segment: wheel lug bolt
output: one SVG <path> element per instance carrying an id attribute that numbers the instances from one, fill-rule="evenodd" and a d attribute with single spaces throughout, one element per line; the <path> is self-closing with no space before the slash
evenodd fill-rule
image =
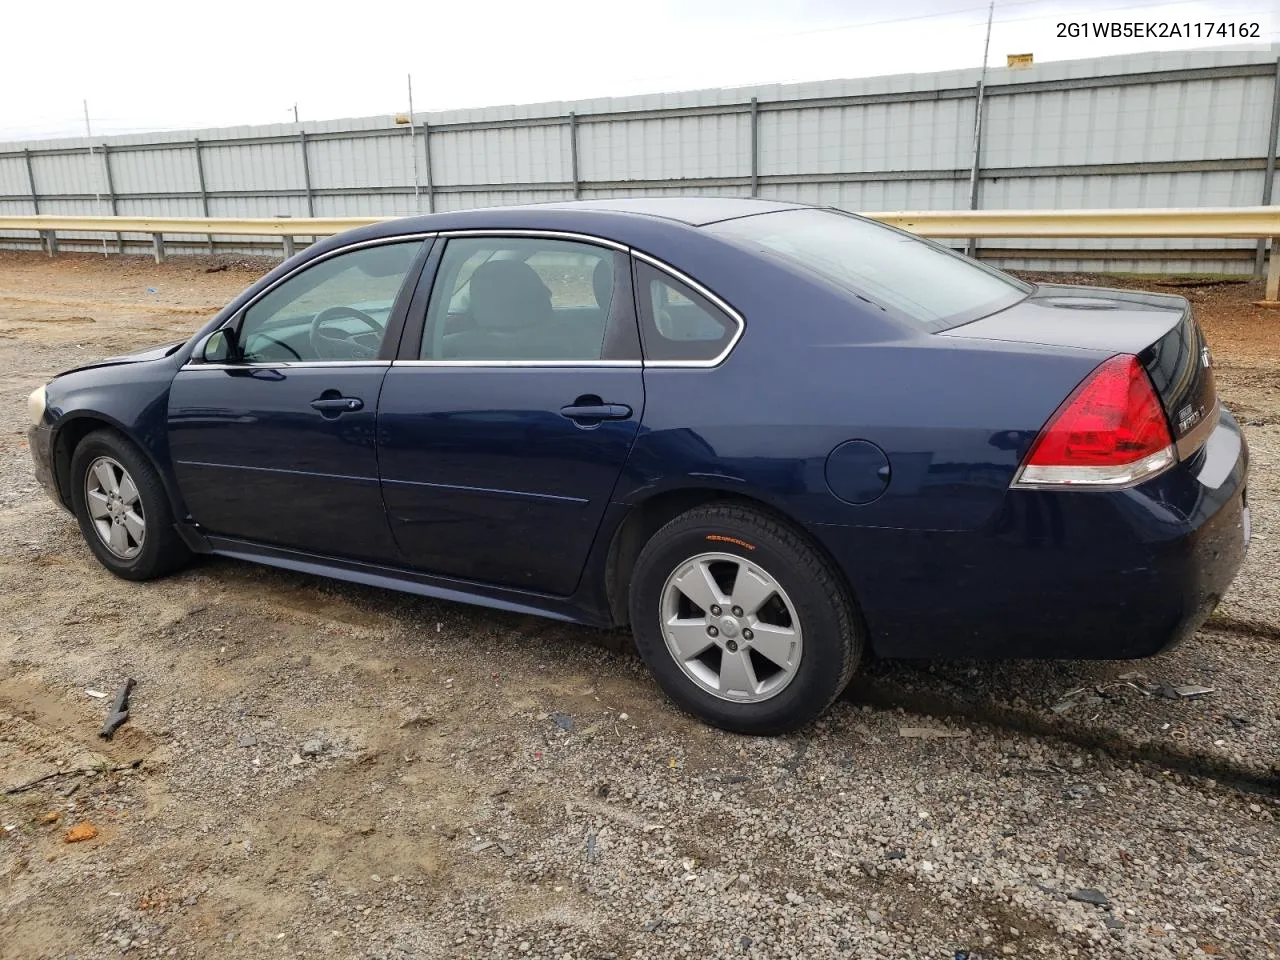
<path id="1" fill-rule="evenodd" d="M 743 609 L 739 606 L 733 606 L 731 611 L 733 616 L 738 617 L 743 617 Z"/>
<path id="2" fill-rule="evenodd" d="M 754 635 L 752 630 L 748 628 L 743 630 L 742 636 L 745 641 L 750 641 L 753 639 Z"/>
<path id="3" fill-rule="evenodd" d="M 722 615 L 722 608 L 718 605 L 713 604 L 710 608 L 711 615 L 718 617 Z"/>
<path id="4" fill-rule="evenodd" d="M 714 637 L 719 636 L 719 631 L 717 627 L 713 625 L 707 626 L 707 632 L 709 636 Z"/>
<path id="5" fill-rule="evenodd" d="M 726 648 L 731 652 L 735 652 L 738 650 L 738 646 L 736 642 L 732 640 L 729 640 L 726 645 Z"/>

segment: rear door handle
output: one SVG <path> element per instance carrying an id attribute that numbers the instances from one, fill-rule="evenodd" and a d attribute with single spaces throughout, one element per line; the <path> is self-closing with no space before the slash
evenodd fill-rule
<path id="1" fill-rule="evenodd" d="M 597 404 L 573 404 L 561 408 L 560 414 L 568 419 L 580 421 L 625 420 L 632 416 L 632 408 L 625 404 L 607 403 Z"/>
<path id="2" fill-rule="evenodd" d="M 311 401 L 311 407 L 325 413 L 335 413 L 357 411 L 363 408 L 363 402 L 360 398 L 338 397 L 322 397 Z"/>

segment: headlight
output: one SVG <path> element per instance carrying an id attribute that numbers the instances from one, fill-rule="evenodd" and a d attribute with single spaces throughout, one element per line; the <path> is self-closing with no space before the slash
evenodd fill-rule
<path id="1" fill-rule="evenodd" d="M 30 420 L 33 425 L 40 425 L 43 421 L 44 414 L 46 409 L 46 387 L 42 385 L 30 394 L 27 401 L 27 406 Z"/>

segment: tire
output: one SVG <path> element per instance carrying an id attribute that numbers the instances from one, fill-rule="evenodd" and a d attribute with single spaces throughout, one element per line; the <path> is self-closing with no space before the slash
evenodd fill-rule
<path id="1" fill-rule="evenodd" d="M 743 506 L 708 505 L 688 511 L 666 524 L 648 540 L 637 559 L 630 586 L 629 613 L 637 648 L 665 693 L 682 708 L 714 726 L 740 733 L 772 736 L 798 729 L 821 715 L 847 686 L 864 648 L 863 629 L 851 596 L 825 559 L 788 524 L 763 512 Z M 713 615 L 708 606 L 719 607 L 721 616 Z"/>
<path id="2" fill-rule="evenodd" d="M 127 580 L 142 581 L 163 577 L 189 562 L 191 554 L 176 532 L 171 504 L 157 471 L 135 445 L 114 430 L 100 428 L 84 437 L 73 451 L 70 470 L 72 506 L 85 541 L 101 563 L 115 575 Z"/>

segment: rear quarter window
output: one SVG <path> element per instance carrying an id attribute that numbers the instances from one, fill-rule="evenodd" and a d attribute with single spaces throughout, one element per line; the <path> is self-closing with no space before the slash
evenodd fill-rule
<path id="1" fill-rule="evenodd" d="M 741 328 L 740 322 L 686 284 L 647 263 L 638 262 L 636 271 L 644 357 L 648 363 L 677 362 L 714 364 L 722 359 L 735 340 Z"/>

